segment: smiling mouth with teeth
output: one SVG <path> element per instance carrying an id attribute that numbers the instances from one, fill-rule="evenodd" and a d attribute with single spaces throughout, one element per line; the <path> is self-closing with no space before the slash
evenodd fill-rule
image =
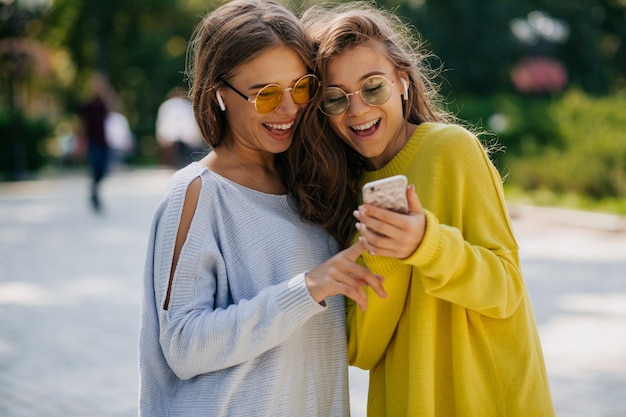
<path id="1" fill-rule="evenodd" d="M 291 128 L 294 124 L 293 120 L 292 122 L 283 124 L 277 124 L 265 123 L 264 125 L 269 128 L 272 129 L 283 130 L 287 130 Z"/>
<path id="2" fill-rule="evenodd" d="M 377 119 L 360 125 L 352 126 L 350 128 L 351 130 L 356 131 L 363 131 L 372 128 L 373 126 L 378 125 L 381 120 L 381 117 Z"/>

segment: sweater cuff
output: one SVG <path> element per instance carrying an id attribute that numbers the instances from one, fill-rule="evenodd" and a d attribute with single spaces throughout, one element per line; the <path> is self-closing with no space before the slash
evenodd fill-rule
<path id="1" fill-rule="evenodd" d="M 290 320 L 296 323 L 304 323 L 316 314 L 326 310 L 326 307 L 316 302 L 311 295 L 306 284 L 305 277 L 305 273 L 301 273 L 289 280 L 283 285 L 279 286 L 279 290 L 277 294 L 277 303 L 281 311 L 283 311 Z"/>
<path id="2" fill-rule="evenodd" d="M 420 244 L 415 252 L 409 257 L 404 259 L 403 262 L 417 267 L 422 267 L 427 265 L 436 259 L 440 251 L 441 232 L 439 226 L 439 222 L 435 215 L 427 210 L 423 210 L 426 218 L 426 227 L 425 234 Z"/>

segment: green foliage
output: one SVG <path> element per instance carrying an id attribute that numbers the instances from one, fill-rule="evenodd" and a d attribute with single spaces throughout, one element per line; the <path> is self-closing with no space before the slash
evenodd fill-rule
<path id="1" fill-rule="evenodd" d="M 626 200 L 622 197 L 604 197 L 600 199 L 590 197 L 585 195 L 572 192 L 556 192 L 544 188 L 536 190 L 524 190 L 509 183 L 505 183 L 505 194 L 508 201 L 513 203 L 551 207 L 565 207 L 574 209 L 626 215 Z"/>
<path id="2" fill-rule="evenodd" d="M 450 106 L 464 118 L 487 127 L 500 125 L 499 139 L 508 151 L 495 154 L 498 165 L 510 182 L 526 189 L 579 190 L 595 195 L 624 195 L 623 117 L 617 109 L 624 108 L 624 95 L 593 99 L 584 94 L 609 94 L 626 89 L 626 2 L 611 0 L 420 0 L 376 0 L 378 5 L 393 11 L 414 28 L 444 66 L 442 88 L 447 97 L 461 97 Z M 193 30 L 206 10 L 226 0 L 55 0 L 50 7 L 34 12 L 16 11 L 21 1 L 0 3 L 0 106 L 15 103 L 31 120 L 40 115 L 50 120 L 64 120 L 76 109 L 90 76 L 96 71 L 105 72 L 119 96 L 122 111 L 128 118 L 140 146 L 136 161 L 153 161 L 157 149 L 153 135 L 157 108 L 172 88 L 185 88 L 185 50 Z M 524 57 L 537 54 L 558 59 L 567 69 L 571 87 L 581 89 L 564 95 L 525 97 L 516 94 L 510 80 L 511 69 Z M 566 43 L 555 45 L 522 45 L 511 33 L 510 22 L 539 9 L 568 24 L 569 37 Z M 42 68 L 38 73 L 36 65 L 16 67 L 9 45 L 16 45 L 14 38 L 37 42 L 39 58 L 30 60 Z M 6 131 L 0 132 L 3 167 L 7 166 L 10 153 Z M 283 0 L 298 11 L 323 0 Z M 29 145 L 25 160 L 41 158 L 38 148 Z"/>
<path id="3" fill-rule="evenodd" d="M 478 96 L 463 97 L 453 102 L 449 108 L 463 119 L 488 129 L 498 132 L 498 142 L 506 148 L 508 154 L 517 155 L 521 154 L 528 155 L 540 151 L 545 145 L 559 146 L 560 138 L 552 121 L 546 117 L 550 107 L 554 101 L 549 97 L 527 97 L 511 94 L 500 94 L 486 97 Z"/>
<path id="4" fill-rule="evenodd" d="M 106 74 L 120 100 L 120 109 L 128 118 L 137 138 L 153 137 L 156 110 L 171 89 L 176 88 L 184 89 L 185 55 L 188 41 L 195 26 L 200 20 L 197 2 L 184 1 L 154 0 L 147 3 L 141 0 L 96 0 L 92 1 L 70 0 L 57 0 L 45 18 L 46 28 L 39 36 L 55 47 L 68 48 L 77 72 L 76 76 L 67 92 L 65 102 L 66 112 L 72 112 L 80 101 L 90 76 L 96 71 Z"/>
<path id="5" fill-rule="evenodd" d="M 488 95 L 512 90 L 509 72 L 525 56 L 551 56 L 563 63 L 569 72 L 571 84 L 591 93 L 600 94 L 617 91 L 626 85 L 626 2 L 611 0 L 527 0 L 523 2 L 512 0 L 413 0 L 409 1 L 379 0 L 381 6 L 396 10 L 397 14 L 408 19 L 426 42 L 426 46 L 439 57 L 447 70 L 443 87 L 445 91 L 463 94 Z M 514 19 L 525 18 L 531 11 L 546 11 L 552 17 L 565 22 L 570 31 L 566 43 L 546 43 L 522 44 L 513 35 L 509 26 Z"/>
<path id="6" fill-rule="evenodd" d="M 22 113 L 12 114 L 8 112 L 0 112 L 0 179 L 20 179 L 28 172 L 36 171 L 46 163 L 47 159 L 43 148 L 44 140 L 52 133 L 52 128 L 47 120 L 41 118 L 33 119 L 26 118 Z"/>
<path id="7" fill-rule="evenodd" d="M 548 190 L 558 194 L 576 193 L 594 198 L 617 197 L 626 197 L 626 93 L 596 98 L 585 94 L 579 90 L 572 90 L 560 97 L 548 98 L 525 98 L 506 96 L 497 96 L 484 99 L 458 100 L 464 105 L 459 107 L 459 117 L 489 127 L 489 122 L 494 120 L 492 115 L 497 114 L 505 121 L 504 129 L 499 132 L 499 142 L 506 147 L 506 152 L 497 155 L 498 166 L 510 185 L 528 191 Z"/>

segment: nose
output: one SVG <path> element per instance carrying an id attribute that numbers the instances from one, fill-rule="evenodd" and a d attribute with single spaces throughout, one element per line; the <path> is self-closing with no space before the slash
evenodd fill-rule
<path id="1" fill-rule="evenodd" d="M 364 102 L 360 94 L 361 93 L 355 93 L 350 96 L 349 101 L 349 105 L 347 113 L 351 115 L 358 115 L 363 114 L 369 111 L 370 105 Z"/>
<path id="2" fill-rule="evenodd" d="M 291 91 L 287 90 L 283 92 L 280 105 L 274 112 L 278 114 L 291 115 L 295 115 L 300 109 L 300 105 L 294 102 Z"/>

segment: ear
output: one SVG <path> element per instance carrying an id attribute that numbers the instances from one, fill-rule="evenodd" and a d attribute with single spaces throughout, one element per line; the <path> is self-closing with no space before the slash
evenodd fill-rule
<path id="1" fill-rule="evenodd" d="M 403 97 L 406 102 L 408 99 L 408 82 L 404 78 L 400 78 L 400 80 L 403 86 L 404 90 L 404 91 Z"/>
<path id="2" fill-rule="evenodd" d="M 218 103 L 221 110 L 224 111 L 226 110 L 226 107 L 220 93 L 220 91 L 221 90 L 217 89 L 216 94 L 216 98 Z"/>

